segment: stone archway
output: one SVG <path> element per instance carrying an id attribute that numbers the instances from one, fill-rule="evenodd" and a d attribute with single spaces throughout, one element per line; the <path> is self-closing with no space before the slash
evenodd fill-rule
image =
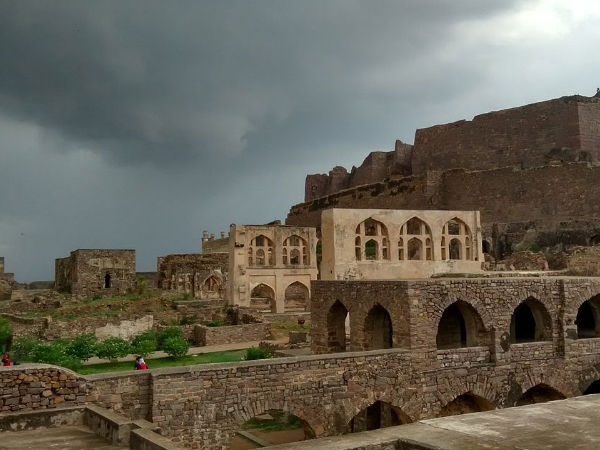
<path id="1" fill-rule="evenodd" d="M 251 294 L 250 306 L 259 310 L 273 313 L 276 312 L 276 307 L 275 292 L 268 284 L 261 283 L 252 289 Z"/>
<path id="2" fill-rule="evenodd" d="M 406 424 L 411 422 L 410 417 L 400 409 L 384 401 L 378 400 L 362 410 L 351 419 L 346 428 L 346 433 L 352 433 L 378 429 L 393 426 Z"/>
<path id="3" fill-rule="evenodd" d="M 281 409 L 269 409 L 248 419 L 239 426 L 239 430 L 244 431 L 244 434 L 238 432 L 230 441 L 226 448 L 233 450 L 239 450 L 253 448 L 257 447 L 255 443 L 249 439 L 253 438 L 258 438 L 259 440 L 269 444 L 276 445 L 302 441 L 315 438 L 315 434 L 312 428 L 306 421 L 291 413 Z"/>
<path id="4" fill-rule="evenodd" d="M 349 313 L 346 307 L 338 300 L 330 308 L 327 314 L 327 345 L 329 353 L 344 352 L 347 348 L 347 344 L 346 323 L 349 318 Z"/>
<path id="5" fill-rule="evenodd" d="M 539 403 L 542 403 L 550 401 L 565 399 L 566 397 L 564 394 L 548 385 L 542 383 L 534 386 L 529 389 L 524 393 L 521 396 L 516 402 L 515 406 L 520 406 Z"/>
<path id="6" fill-rule="evenodd" d="M 481 317 L 477 311 L 473 306 L 466 302 L 460 300 L 453 303 L 445 309 L 439 322 L 436 340 L 437 349 L 445 349 L 489 345 L 489 334 L 486 330 Z"/>
<path id="7" fill-rule="evenodd" d="M 393 332 L 391 316 L 387 310 L 380 304 L 377 304 L 371 308 L 365 320 L 364 333 L 364 346 L 365 350 L 384 349 L 393 347 Z"/>
<path id="8" fill-rule="evenodd" d="M 469 413 L 487 411 L 495 409 L 495 405 L 488 400 L 471 392 L 468 392 L 460 395 L 441 408 L 439 415 L 440 417 L 444 417 Z"/>
<path id="9" fill-rule="evenodd" d="M 518 305 L 515 309 L 511 317 L 510 334 L 510 342 L 515 343 L 552 340 L 552 321 L 549 313 L 545 306 L 539 301 L 530 296 L 529 298 Z"/>
<path id="10" fill-rule="evenodd" d="M 577 327 L 577 338 L 580 339 L 593 338 L 600 337 L 600 294 L 582 303 L 578 309 L 575 323 Z"/>
<path id="11" fill-rule="evenodd" d="M 302 283 L 298 281 L 295 281 L 286 288 L 284 296 L 284 311 L 287 312 L 308 311 L 310 308 L 310 302 L 309 289 Z"/>

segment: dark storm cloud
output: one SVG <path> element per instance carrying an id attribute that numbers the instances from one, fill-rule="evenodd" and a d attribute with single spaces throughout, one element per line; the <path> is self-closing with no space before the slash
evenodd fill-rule
<path id="1" fill-rule="evenodd" d="M 591 94 L 596 88 L 600 54 L 588 46 L 600 39 L 600 8 L 593 2 L 467 0 L 463 1 L 292 0 L 194 1 L 68 1 L 0 0 L 0 254 L 20 281 L 52 278 L 53 260 L 76 248 L 137 248 L 139 270 L 152 270 L 160 254 L 199 251 L 202 230 L 225 231 L 230 223 L 260 223 L 284 217 L 291 204 L 302 201 L 305 173 L 325 172 L 333 166 L 359 164 L 370 150 L 390 150 L 397 137 L 411 143 L 416 128 L 470 117 L 478 113 L 573 93 Z"/>
<path id="2" fill-rule="evenodd" d="M 185 164 L 195 157 L 233 156 L 248 147 L 248 139 L 303 111 L 330 111 L 324 120 L 350 108 L 360 108 L 361 96 L 366 96 L 364 75 L 374 68 L 385 73 L 387 66 L 402 60 L 410 67 L 433 46 L 441 45 L 456 22 L 487 15 L 510 6 L 509 2 L 472 0 L 464 2 L 259 1 L 169 2 L 155 1 L 133 2 L 101 1 L 3 2 L 0 18 L 0 104 L 3 112 L 40 125 L 60 134 L 64 140 L 56 146 L 68 151 L 70 144 L 83 145 L 115 161 L 130 163 Z M 411 86 L 405 86 L 406 93 L 414 92 Z"/>

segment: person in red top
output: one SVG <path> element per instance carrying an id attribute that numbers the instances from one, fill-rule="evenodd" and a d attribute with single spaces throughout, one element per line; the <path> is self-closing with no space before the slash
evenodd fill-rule
<path id="1" fill-rule="evenodd" d="M 9 366 L 11 365 L 9 353 L 7 352 L 5 352 L 2 356 L 2 365 L 5 366 Z"/>
<path id="2" fill-rule="evenodd" d="M 140 369 L 138 370 L 147 370 L 148 368 L 143 358 L 144 357 L 140 357 L 139 362 Z"/>

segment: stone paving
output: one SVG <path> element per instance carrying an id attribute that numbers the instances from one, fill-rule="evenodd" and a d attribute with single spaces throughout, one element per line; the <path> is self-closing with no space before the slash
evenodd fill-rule
<path id="1" fill-rule="evenodd" d="M 127 448 L 114 445 L 98 436 L 90 429 L 84 426 L 62 426 L 55 428 L 47 428 L 32 430 L 0 433 L 0 449 L 22 450 L 47 449 L 75 450 L 80 449 L 111 450 L 116 449 L 123 449 Z"/>

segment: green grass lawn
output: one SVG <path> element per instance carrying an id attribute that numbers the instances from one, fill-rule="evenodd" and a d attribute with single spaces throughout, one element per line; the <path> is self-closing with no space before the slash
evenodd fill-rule
<path id="1" fill-rule="evenodd" d="M 211 363 L 232 362 L 241 361 L 247 350 L 238 350 L 200 354 L 196 355 L 187 355 L 182 357 L 176 358 L 167 357 L 154 359 L 145 359 L 147 364 L 150 369 Z M 76 371 L 83 375 L 101 373 L 133 370 L 134 361 L 85 365 Z"/>

